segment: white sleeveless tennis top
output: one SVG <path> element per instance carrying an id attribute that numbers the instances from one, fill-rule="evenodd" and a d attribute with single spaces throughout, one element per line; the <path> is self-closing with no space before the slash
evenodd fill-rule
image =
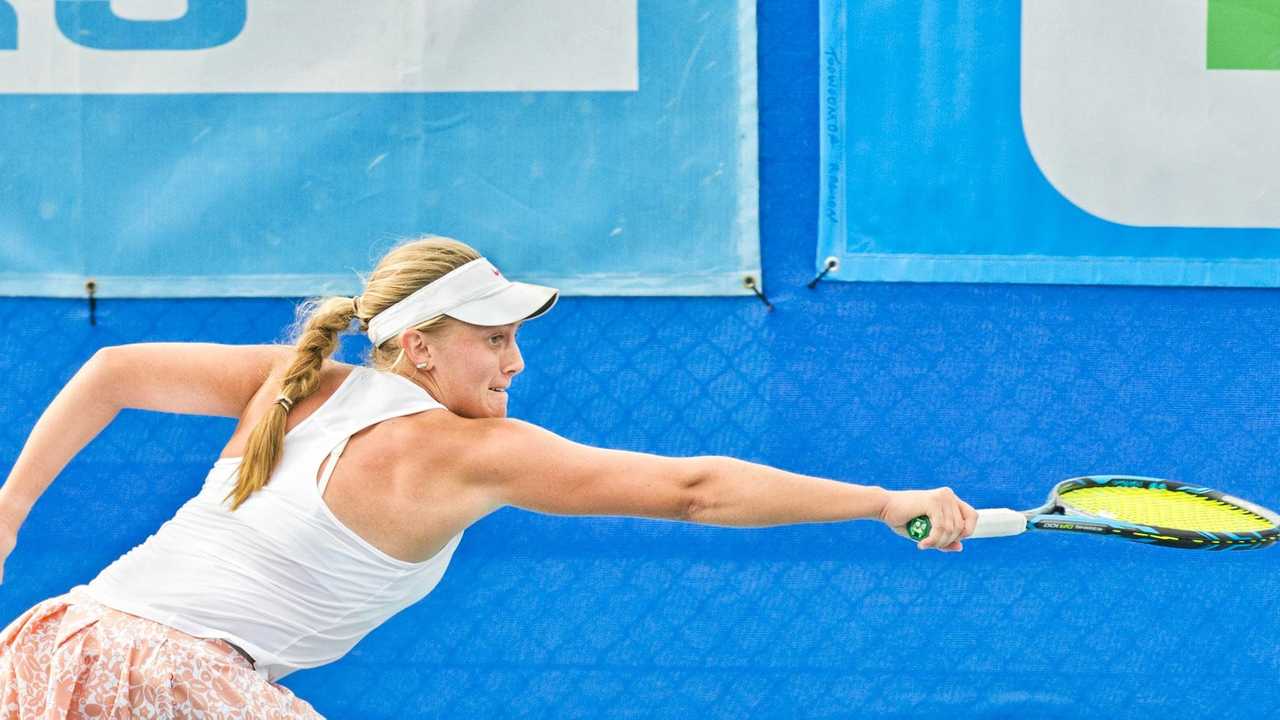
<path id="1" fill-rule="evenodd" d="M 345 655 L 360 639 L 391 616 L 427 595 L 440 581 L 462 536 L 461 532 L 433 557 L 420 563 L 405 562 L 380 551 L 340 522 L 322 500 L 325 485 L 351 434 L 386 419 L 442 407 L 412 380 L 357 365 L 328 400 L 285 435 L 284 451 L 267 484 L 232 513 L 224 499 L 235 484 L 240 457 L 216 460 L 199 493 L 184 505 L 148 539 L 113 562 L 82 590 L 108 607 L 165 624 L 197 637 L 225 639 L 250 653 L 260 675 L 274 681 L 298 669 L 325 665 Z M 326 462 L 319 484 L 315 481 L 322 462 Z"/>

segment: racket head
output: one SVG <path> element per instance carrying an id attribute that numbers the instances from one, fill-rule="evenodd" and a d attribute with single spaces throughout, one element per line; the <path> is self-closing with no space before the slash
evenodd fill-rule
<path id="1" fill-rule="evenodd" d="M 1269 547 L 1280 538 L 1280 515 L 1258 505 L 1207 487 L 1156 478 L 1120 475 L 1097 475 L 1067 479 L 1055 485 L 1046 504 L 1029 519 L 1029 526 L 1035 529 L 1083 532 L 1174 548 L 1218 550 L 1239 550 Z"/>

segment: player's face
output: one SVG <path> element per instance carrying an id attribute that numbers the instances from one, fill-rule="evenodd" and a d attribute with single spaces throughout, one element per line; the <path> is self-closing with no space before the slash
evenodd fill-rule
<path id="1" fill-rule="evenodd" d="M 521 322 L 500 326 L 480 326 L 454 321 L 429 344 L 431 368 L 421 371 L 430 379 L 426 384 L 433 397 L 457 415 L 473 418 L 498 418 L 507 416 L 508 390 L 514 377 L 523 370 L 524 364 L 516 339 Z"/>

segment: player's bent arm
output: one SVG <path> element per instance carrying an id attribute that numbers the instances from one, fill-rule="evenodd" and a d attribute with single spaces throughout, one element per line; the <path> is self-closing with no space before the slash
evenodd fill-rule
<path id="1" fill-rule="evenodd" d="M 120 410 L 111 397 L 112 375 L 96 354 L 80 368 L 57 394 L 35 424 L 0 490 L 0 526 L 11 529 L 15 535 L 37 500 L 74 456 L 109 424 Z"/>

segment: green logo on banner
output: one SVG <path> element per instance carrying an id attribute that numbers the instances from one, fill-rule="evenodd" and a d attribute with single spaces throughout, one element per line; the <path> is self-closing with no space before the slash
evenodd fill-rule
<path id="1" fill-rule="evenodd" d="M 1262 70 L 1280 70 L 1280 0 L 1208 0 L 1207 69 Z"/>

